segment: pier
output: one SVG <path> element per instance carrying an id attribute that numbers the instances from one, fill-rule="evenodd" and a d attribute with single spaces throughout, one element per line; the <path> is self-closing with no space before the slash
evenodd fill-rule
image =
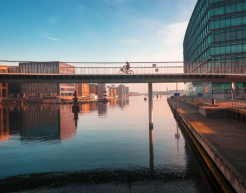
<path id="1" fill-rule="evenodd" d="M 169 98 L 168 102 L 172 110 L 179 120 L 185 124 L 191 134 L 203 149 L 209 157 L 218 168 L 223 175 L 237 192 L 244 193 L 246 192 L 246 141 L 246 124 L 240 121 L 231 118 L 229 113 L 227 117 L 215 118 L 211 118 L 205 117 L 198 113 L 198 109 L 195 108 L 191 101 L 179 101 L 178 108 L 176 111 L 176 98 Z M 226 187 L 222 187 L 227 185 L 226 184 L 221 177 L 219 177 L 214 174 L 217 181 L 225 192 L 229 192 Z M 223 103 L 223 107 L 229 105 L 229 102 L 218 101 L 218 106 Z"/>

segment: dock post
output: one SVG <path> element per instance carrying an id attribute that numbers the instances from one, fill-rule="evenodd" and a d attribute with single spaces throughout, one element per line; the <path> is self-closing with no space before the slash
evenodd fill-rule
<path id="1" fill-rule="evenodd" d="M 153 105 L 152 90 L 152 83 L 148 83 L 148 87 L 149 101 L 149 128 L 152 129 L 153 127 Z"/>

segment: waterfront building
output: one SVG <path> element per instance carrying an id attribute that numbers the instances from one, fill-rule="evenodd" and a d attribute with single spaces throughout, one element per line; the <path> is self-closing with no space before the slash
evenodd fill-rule
<path id="1" fill-rule="evenodd" d="M 117 96 L 120 96 L 120 90 L 118 86 L 116 89 Z"/>
<path id="2" fill-rule="evenodd" d="M 8 83 L 0 83 L 0 99 L 3 99 L 8 97 Z M 8 67 L 1 65 L 0 66 L 0 72 L 3 73 L 7 73 L 8 71 Z"/>
<path id="3" fill-rule="evenodd" d="M 128 95 L 129 95 L 129 87 L 125 87 L 125 94 Z"/>
<path id="4" fill-rule="evenodd" d="M 119 90 L 119 95 L 117 96 L 124 96 L 125 94 L 125 85 L 122 84 L 118 86 Z"/>
<path id="5" fill-rule="evenodd" d="M 103 98 L 103 92 L 106 91 L 106 84 L 104 83 L 98 83 L 98 98 Z"/>
<path id="6" fill-rule="evenodd" d="M 229 63 L 232 62 L 246 62 L 246 0 L 229 0 L 225 1 L 213 0 L 198 0 L 188 25 L 183 44 L 183 51 L 184 61 L 190 63 L 185 63 L 185 72 L 192 73 L 197 68 L 215 70 L 221 68 L 227 69 L 227 72 L 233 73 L 233 69 L 240 67 L 240 65 L 245 65 L 245 63 Z M 231 90 L 233 84 L 229 83 L 210 83 L 197 82 L 193 83 L 186 83 L 185 86 L 186 87 L 185 92 L 187 95 L 196 94 L 201 95 L 211 93 L 225 93 Z M 236 83 L 236 86 L 240 92 L 246 92 L 246 83 L 240 82 L 242 83 Z M 242 71 L 241 73 L 246 73 Z"/>
<path id="7" fill-rule="evenodd" d="M 22 83 L 21 86 L 21 96 L 58 96 L 56 95 L 63 96 L 72 96 L 75 90 L 75 85 L 72 83 Z M 75 74 L 75 67 L 71 65 L 57 61 L 58 62 L 35 62 L 19 63 L 19 71 L 22 73 L 32 73 L 59 74 Z"/>
<path id="8" fill-rule="evenodd" d="M 90 94 L 94 94 L 97 95 L 97 85 L 95 84 L 89 84 L 89 92 Z"/>
<path id="9" fill-rule="evenodd" d="M 9 97 L 20 97 L 21 89 L 21 84 L 19 83 L 8 83 L 8 89 Z"/>
<path id="10" fill-rule="evenodd" d="M 89 88 L 89 84 L 87 83 L 78 83 L 77 86 L 77 95 L 80 96 L 84 96 L 85 97 L 89 95 L 90 93 Z"/>

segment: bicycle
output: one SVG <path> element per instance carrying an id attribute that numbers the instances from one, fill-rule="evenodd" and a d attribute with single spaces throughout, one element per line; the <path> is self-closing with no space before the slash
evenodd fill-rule
<path id="1" fill-rule="evenodd" d="M 135 73 L 131 70 L 127 70 L 127 69 L 122 67 L 121 69 L 120 67 L 120 72 L 119 70 L 118 74 L 133 74 Z"/>

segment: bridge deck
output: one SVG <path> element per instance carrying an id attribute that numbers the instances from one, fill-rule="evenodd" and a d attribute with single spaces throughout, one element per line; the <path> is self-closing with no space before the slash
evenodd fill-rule
<path id="1" fill-rule="evenodd" d="M 35 74 L 27 73 L 29 74 L 13 73 L 0 73 L 0 82 L 7 83 L 43 83 L 47 82 L 54 83 L 110 83 L 156 83 L 187 82 L 246 82 L 246 74 L 213 74 L 191 73 L 193 74 L 186 73 L 170 74 L 172 73 L 162 74 L 121 74 L 123 75 L 117 74 L 99 74 L 101 75 L 95 74 Z"/>

